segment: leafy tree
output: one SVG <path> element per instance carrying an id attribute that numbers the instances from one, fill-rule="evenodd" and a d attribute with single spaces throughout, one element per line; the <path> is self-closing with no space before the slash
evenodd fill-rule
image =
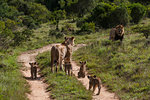
<path id="1" fill-rule="evenodd" d="M 135 23 L 137 23 L 143 18 L 146 13 L 146 7 L 142 5 L 139 3 L 133 3 L 135 4 L 131 4 L 129 7 L 131 10 L 131 14 L 132 20 L 131 21 Z"/>
<path id="2" fill-rule="evenodd" d="M 14 46 L 18 46 L 18 45 L 22 44 L 22 42 L 29 40 L 30 37 L 34 35 L 32 33 L 34 32 L 30 31 L 32 30 L 26 29 L 22 32 L 18 32 L 14 33 L 14 39 L 13 37 L 14 42 Z"/>
<path id="3" fill-rule="evenodd" d="M 100 3 L 99 5 L 95 7 L 91 13 L 91 17 L 89 19 L 90 21 L 94 21 L 95 22 L 97 26 L 106 28 L 109 27 L 110 20 L 109 16 L 110 18 L 110 15 L 112 12 L 114 8 L 110 5 L 107 3 Z"/>
<path id="4" fill-rule="evenodd" d="M 53 12 L 54 21 L 53 19 L 54 23 L 55 21 L 56 26 L 56 30 L 59 30 L 59 21 L 62 19 L 66 18 L 66 14 L 65 10 L 57 10 Z"/>
<path id="5" fill-rule="evenodd" d="M 121 6 L 116 7 L 112 12 L 109 19 L 110 19 L 110 25 L 111 27 L 115 26 L 119 24 L 121 24 L 125 25 L 129 23 L 130 17 L 128 12 L 127 7 L 121 5 Z"/>

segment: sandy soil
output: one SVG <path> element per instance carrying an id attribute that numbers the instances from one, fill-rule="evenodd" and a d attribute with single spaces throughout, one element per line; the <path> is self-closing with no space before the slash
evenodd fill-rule
<path id="1" fill-rule="evenodd" d="M 31 93 L 27 95 L 29 99 L 30 100 L 50 100 L 50 93 L 46 92 L 46 88 L 47 86 L 44 82 L 43 84 L 43 80 L 39 74 L 38 75 L 38 79 L 36 80 L 31 80 L 30 75 L 31 77 L 30 71 L 30 67 L 29 62 L 33 62 L 35 61 L 35 57 L 40 53 L 42 53 L 46 51 L 50 51 L 51 47 L 57 44 L 52 44 L 48 45 L 39 49 L 33 50 L 28 51 L 21 54 L 18 58 L 18 62 L 22 63 L 24 67 L 23 67 L 21 71 L 26 79 L 30 86 L 30 89 Z M 101 94 L 99 95 L 94 95 L 98 92 L 97 88 L 96 90 L 92 97 L 93 97 L 93 100 L 117 100 L 119 99 L 115 98 L 115 94 L 113 93 L 108 92 L 106 88 L 102 86 L 101 90 Z M 88 89 L 89 85 L 89 81 L 87 77 L 87 76 L 84 78 L 77 79 L 87 88 L 85 89 Z M 76 77 L 79 70 L 79 66 L 77 66 L 77 65 L 74 61 L 72 62 L 73 68 L 73 73 Z M 85 44 L 80 44 L 76 45 L 73 49 L 73 51 L 74 51 L 81 47 L 85 46 Z M 87 71 L 86 73 L 88 74 Z"/>

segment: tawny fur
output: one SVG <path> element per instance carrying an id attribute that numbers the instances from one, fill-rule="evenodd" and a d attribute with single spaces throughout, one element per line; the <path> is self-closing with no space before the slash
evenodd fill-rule
<path id="1" fill-rule="evenodd" d="M 100 79 L 96 77 L 96 75 L 92 76 L 88 76 L 89 82 L 89 91 L 93 86 L 93 94 L 96 88 L 97 86 L 98 88 L 98 93 L 95 95 L 99 95 L 100 93 L 101 87 L 101 83 Z"/>
<path id="2" fill-rule="evenodd" d="M 124 29 L 123 25 L 117 25 L 116 27 L 111 29 L 110 34 L 110 35 L 109 39 L 113 41 L 118 40 L 122 41 L 124 37 Z"/>
<path id="3" fill-rule="evenodd" d="M 67 51 L 66 55 L 64 59 L 65 73 L 69 75 L 70 77 L 70 73 L 72 76 L 72 66 L 71 62 L 72 52 L 72 46 L 68 45 L 67 47 L 66 45 Z"/>
<path id="4" fill-rule="evenodd" d="M 81 62 L 80 60 L 81 67 L 80 65 L 80 69 L 78 73 L 78 78 L 82 78 L 80 77 L 84 78 L 85 77 L 86 67 L 86 60 L 85 62 Z"/>
<path id="5" fill-rule="evenodd" d="M 73 46 L 74 44 L 75 37 L 74 39 L 74 37 L 70 37 L 70 38 L 65 37 L 65 40 L 62 44 L 58 45 L 52 47 L 51 52 L 51 70 L 53 73 L 53 68 L 55 64 L 56 68 L 56 73 L 57 71 L 57 66 L 59 65 L 60 66 L 60 70 L 62 70 L 62 63 L 64 59 L 67 54 L 67 47 L 68 45 Z"/>
<path id="6" fill-rule="evenodd" d="M 35 62 L 33 63 L 29 63 L 31 67 L 31 77 L 32 79 L 36 79 L 37 77 L 37 63 Z"/>

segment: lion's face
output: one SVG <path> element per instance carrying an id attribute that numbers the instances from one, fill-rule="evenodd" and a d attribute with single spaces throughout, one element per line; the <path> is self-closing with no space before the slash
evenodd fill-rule
<path id="1" fill-rule="evenodd" d="M 65 37 L 65 43 L 66 45 L 70 45 L 74 46 L 74 42 L 75 38 L 73 37 Z"/>
<path id="2" fill-rule="evenodd" d="M 82 62 L 83 61 L 80 61 L 81 67 L 85 67 L 86 65 L 86 61 Z"/>
<path id="3" fill-rule="evenodd" d="M 90 81 L 91 81 L 96 78 L 96 75 L 92 76 L 88 75 L 90 76 L 87 76 Z"/>
<path id="4" fill-rule="evenodd" d="M 122 36 L 124 31 L 124 27 L 121 25 L 117 25 L 116 28 L 116 33 L 120 36 Z"/>

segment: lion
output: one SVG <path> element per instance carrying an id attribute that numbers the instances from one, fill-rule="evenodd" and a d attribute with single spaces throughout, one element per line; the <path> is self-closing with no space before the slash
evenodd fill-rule
<path id="1" fill-rule="evenodd" d="M 110 34 L 110 35 L 109 39 L 113 41 L 118 40 L 122 41 L 124 37 L 124 29 L 123 25 L 117 25 L 116 27 L 111 29 Z"/>
<path id="2" fill-rule="evenodd" d="M 101 87 L 101 83 L 100 79 L 96 77 L 96 75 L 92 76 L 87 76 L 89 80 L 89 91 L 93 86 L 93 94 L 96 88 L 97 86 L 98 88 L 98 93 L 95 95 L 99 95 L 100 93 Z"/>
<path id="3" fill-rule="evenodd" d="M 64 59 L 65 72 L 67 75 L 67 72 L 70 77 L 70 72 L 72 77 L 72 66 L 71 62 L 72 52 L 72 46 L 68 45 L 67 47 L 66 45 L 67 51 L 66 55 Z"/>
<path id="4" fill-rule="evenodd" d="M 78 78 L 82 77 L 83 79 L 85 77 L 86 67 L 86 61 L 84 62 L 80 61 L 81 67 L 80 65 L 80 69 L 78 73 Z"/>
<path id="5" fill-rule="evenodd" d="M 67 54 L 67 47 L 68 45 L 73 46 L 74 46 L 74 42 L 75 38 L 73 37 L 65 37 L 65 41 L 59 45 L 56 45 L 51 48 L 51 70 L 53 73 L 53 67 L 55 64 L 56 68 L 56 73 L 57 71 L 57 66 L 59 65 L 60 66 L 60 70 L 64 70 L 62 69 L 62 65 L 63 61 Z"/>
<path id="6" fill-rule="evenodd" d="M 69 77 L 71 75 L 72 77 L 72 66 L 71 62 L 65 62 L 64 67 L 65 65 L 65 70 L 66 76 L 68 73 Z"/>
<path id="7" fill-rule="evenodd" d="M 37 63 L 35 62 L 31 62 L 33 63 L 29 63 L 31 67 L 31 77 L 32 79 L 36 79 L 37 77 Z"/>

